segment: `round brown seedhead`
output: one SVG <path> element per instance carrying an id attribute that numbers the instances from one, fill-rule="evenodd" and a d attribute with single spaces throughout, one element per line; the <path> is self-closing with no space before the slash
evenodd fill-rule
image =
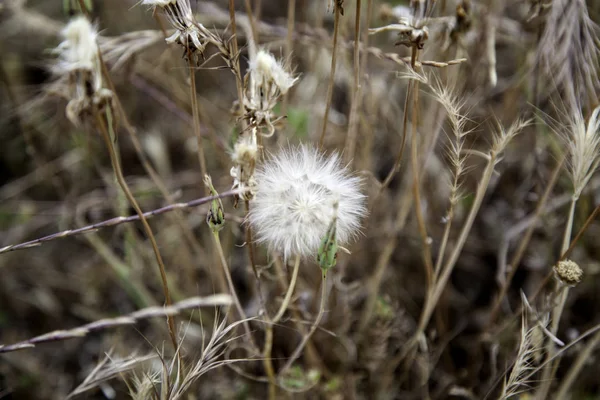
<path id="1" fill-rule="evenodd" d="M 582 270 L 577 263 L 571 260 L 564 260 L 559 262 L 555 267 L 554 265 L 554 271 L 558 279 L 563 283 L 570 286 L 573 286 L 577 284 L 581 281 L 583 274 Z"/>

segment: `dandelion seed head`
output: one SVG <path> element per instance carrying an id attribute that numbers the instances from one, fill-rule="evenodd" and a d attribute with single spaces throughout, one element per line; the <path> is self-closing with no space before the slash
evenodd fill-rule
<path id="1" fill-rule="evenodd" d="M 267 161 L 256 171 L 256 195 L 253 201 L 248 220 L 256 234 L 257 241 L 268 245 L 270 249 L 281 252 L 285 259 L 294 254 L 305 257 L 316 254 L 321 241 L 334 217 L 334 206 L 337 201 L 337 236 L 339 245 L 343 245 L 357 235 L 360 227 L 360 220 L 366 211 L 364 204 L 366 198 L 360 191 L 360 178 L 351 175 L 350 171 L 342 165 L 338 155 L 327 157 L 314 148 L 307 145 L 285 149 Z"/>

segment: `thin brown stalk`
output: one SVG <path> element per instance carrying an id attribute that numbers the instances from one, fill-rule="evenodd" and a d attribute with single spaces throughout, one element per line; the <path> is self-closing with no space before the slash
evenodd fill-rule
<path id="1" fill-rule="evenodd" d="M 244 0 L 245 7 L 246 9 L 246 13 L 248 17 L 251 30 L 252 38 L 251 38 L 256 45 L 259 41 L 259 38 L 253 13 L 251 5 L 249 0 Z"/>
<path id="2" fill-rule="evenodd" d="M 317 329 L 320 323 L 325 311 L 325 306 L 327 298 L 327 273 L 323 272 L 322 276 L 321 291 L 321 298 L 320 302 L 319 311 L 316 318 L 311 327 L 308 333 L 303 337 L 301 342 L 296 348 L 284 366 L 279 373 L 281 375 L 285 373 L 293 364 L 300 356 L 306 345 L 314 333 Z"/>
<path id="3" fill-rule="evenodd" d="M 562 254 L 559 261 L 566 259 L 572 251 L 575 246 L 585 232 L 588 228 L 592 221 L 597 217 L 600 212 L 600 205 L 598 205 L 590 215 L 587 219 L 582 227 L 578 232 L 568 248 Z"/>
<path id="4" fill-rule="evenodd" d="M 107 127 L 107 123 L 99 112 L 95 112 L 95 116 L 96 124 L 103 138 L 108 151 L 116 178 L 120 186 L 128 200 L 138 215 L 151 244 L 159 269 L 166 305 L 169 306 L 172 304 L 165 267 L 155 238 L 142 210 L 130 190 L 124 178 L 112 140 Z M 176 328 L 172 315 L 167 318 L 168 322 L 169 332 L 174 349 L 179 355 Z"/>
<path id="5" fill-rule="evenodd" d="M 265 342 L 263 352 L 263 362 L 269 381 L 269 399 L 272 400 L 276 399 L 276 388 L 277 384 L 275 374 L 272 363 L 271 356 L 273 341 L 273 328 L 280 320 L 289 306 L 296 284 L 299 271 L 300 261 L 300 256 L 297 255 L 295 259 L 291 280 L 282 303 L 277 313 L 273 319 L 268 318 L 268 313 L 264 313 L 267 319 L 265 330 Z"/>
<path id="6" fill-rule="evenodd" d="M 388 174 L 384 180 L 378 192 L 378 196 L 384 191 L 391 182 L 394 177 L 400 168 L 403 156 L 406 143 L 407 132 L 408 122 L 408 111 L 410 96 L 412 92 L 411 88 L 413 87 L 413 81 L 411 80 L 408 84 L 405 99 L 403 113 L 402 134 L 402 138 L 400 148 L 398 152 L 393 166 Z"/>
<path id="7" fill-rule="evenodd" d="M 418 122 L 419 98 L 419 82 L 415 80 L 413 90 L 412 128 L 411 143 L 411 156 L 413 183 L 413 198 L 418 228 L 422 243 L 422 254 L 425 270 L 428 287 L 432 286 L 433 272 L 433 263 L 431 253 L 431 241 L 428 235 L 422 208 L 421 206 L 419 160 L 417 130 Z"/>
<path id="8" fill-rule="evenodd" d="M 557 279 L 555 293 L 559 294 L 557 303 L 552 310 L 550 332 L 555 336 L 557 335 L 561 317 L 564 310 L 569 292 L 569 287 L 566 287 Z M 561 358 L 557 357 L 555 361 L 546 365 L 542 373 L 542 382 L 536 394 L 536 399 L 543 399 L 547 398 L 553 380 Z M 564 233 L 563 241 L 561 249 L 561 254 L 566 252 L 569 248 L 577 198 L 574 196 L 571 201 L 568 214 L 568 218 Z M 552 359 L 556 353 L 556 344 L 551 340 L 547 340 L 547 359 Z"/>
<path id="9" fill-rule="evenodd" d="M 236 85 L 238 96 L 240 115 L 244 115 L 244 111 L 243 99 L 244 99 L 242 83 L 242 79 L 238 55 L 239 55 L 237 39 L 237 30 L 235 14 L 235 4 L 234 0 L 229 0 L 229 7 L 230 27 L 232 31 L 232 37 L 230 42 L 234 59 L 231 60 L 236 78 Z"/>
<path id="10" fill-rule="evenodd" d="M 295 16 L 296 0 L 288 0 L 287 30 L 285 45 L 285 56 L 286 60 L 290 61 L 292 57 L 293 47 L 294 43 L 293 38 L 295 26 Z M 284 93 L 282 101 L 282 115 L 287 115 L 287 113 L 289 102 L 289 98 L 288 93 Z M 278 136 L 279 141 L 283 136 Z"/>
<path id="11" fill-rule="evenodd" d="M 361 41 L 360 34 L 361 24 L 360 26 L 361 12 L 361 0 L 356 0 L 355 13 L 355 26 L 354 55 L 353 68 L 354 76 L 352 102 L 349 117 L 348 132 L 347 132 L 344 158 L 346 163 L 351 163 L 355 152 L 358 128 L 359 114 L 359 109 L 361 101 L 361 91 L 360 76 L 362 65 L 360 62 L 360 47 Z M 363 40 L 368 37 L 368 30 L 365 30 L 367 35 L 363 35 Z"/>
<path id="12" fill-rule="evenodd" d="M 113 98 L 116 109 L 126 131 L 128 133 L 135 150 L 141 162 L 144 169 L 148 174 L 155 185 L 170 205 L 175 202 L 173 198 L 169 193 L 165 184 L 159 174 L 155 171 L 143 150 L 136 131 L 130 122 L 118 95 L 111 75 L 100 51 L 98 55 L 103 75 L 103 76 L 109 88 L 113 94 Z M 197 254 L 200 254 L 200 247 L 192 232 L 185 223 L 182 216 L 179 212 L 175 212 L 174 219 L 181 228 L 189 244 L 193 247 Z M 162 21 L 156 16 L 158 20 L 162 26 Z"/>
<path id="13" fill-rule="evenodd" d="M 511 283 L 520 265 L 521 260 L 524 255 L 532 236 L 536 225 L 535 221 L 539 219 L 543 213 L 548 199 L 555 185 L 563 165 L 566 159 L 566 153 L 564 153 L 554 169 L 544 192 L 537 205 L 533 216 L 534 220 L 530 225 L 526 232 L 520 241 L 518 249 L 511 260 L 509 266 L 509 273 L 492 308 L 488 321 L 488 328 L 495 320 L 501 305 L 507 293 Z"/>
<path id="14" fill-rule="evenodd" d="M 188 50 L 188 63 L 190 79 L 190 97 L 194 126 L 194 133 L 196 137 L 197 145 L 197 151 L 202 178 L 207 174 L 207 169 L 202 140 L 198 107 L 195 74 L 195 68 L 193 62 L 193 57 L 190 50 Z"/>
<path id="15" fill-rule="evenodd" d="M 409 363 L 411 363 L 415 353 L 414 347 L 418 342 L 419 338 L 423 336 L 440 298 L 444 290 L 468 236 L 477 214 L 482 203 L 495 167 L 499 155 L 496 151 L 492 151 L 489 157 L 488 161 L 478 185 L 473 204 L 461 230 L 459 237 L 449 258 L 445 264 L 439 277 L 427 291 L 425 303 L 420 319 L 418 327 L 413 339 L 409 341 L 402 354 L 406 354 L 410 355 Z"/>
<path id="16" fill-rule="evenodd" d="M 229 291 L 232 297 L 234 305 L 240 317 L 243 322 L 242 324 L 249 341 L 252 343 L 253 347 L 257 347 L 254 343 L 253 337 L 248 323 L 248 319 L 245 313 L 237 295 L 235 288 L 224 253 L 221 243 L 218 231 L 214 231 L 213 236 L 219 257 L 221 265 L 229 287 Z"/>
<path id="17" fill-rule="evenodd" d="M 0 248 L 0 254 L 35 247 L 50 241 L 78 235 L 96 231 L 103 228 L 116 226 L 122 224 L 140 220 L 140 215 L 135 215 L 114 217 L 104 221 L 78 228 L 63 231 L 25 242 Z M 195 207 L 209 203 L 215 199 L 235 196 L 244 193 L 238 190 L 232 190 L 223 192 L 216 196 L 210 196 L 197 199 L 187 202 L 177 203 L 143 213 L 144 218 L 148 218 L 177 210 Z"/>
<path id="18" fill-rule="evenodd" d="M 326 105 L 324 115 L 322 130 L 319 141 L 319 148 L 323 147 L 325 137 L 327 129 L 330 109 L 333 96 L 333 92 L 337 60 L 337 49 L 339 29 L 341 9 L 340 3 L 336 1 L 335 5 L 334 28 L 332 51 L 332 60 L 327 93 L 326 98 Z"/>
<path id="19" fill-rule="evenodd" d="M 0 345 L 0 353 L 5 353 L 34 347 L 38 344 L 47 342 L 65 340 L 84 337 L 91 332 L 112 328 L 132 325 L 141 320 L 151 318 L 177 315 L 184 310 L 202 307 L 228 306 L 232 303 L 230 295 L 216 294 L 205 297 L 195 297 L 187 299 L 166 307 L 151 306 L 126 315 L 113 318 L 98 320 L 75 328 L 50 332 L 12 345 Z"/>
<path id="20" fill-rule="evenodd" d="M 571 388 L 577 377 L 592 354 L 593 350 L 597 347 L 600 342 L 600 332 L 597 332 L 590 340 L 582 351 L 580 351 L 575 361 L 569 370 L 566 376 L 562 381 L 555 397 L 557 399 L 564 399 L 568 398 Z"/>

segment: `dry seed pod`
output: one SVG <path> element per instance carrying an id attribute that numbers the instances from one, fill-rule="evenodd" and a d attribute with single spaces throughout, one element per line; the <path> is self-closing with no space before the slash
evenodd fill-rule
<path id="1" fill-rule="evenodd" d="M 583 272 L 579 265 L 573 261 L 569 260 L 564 260 L 559 262 L 555 267 L 554 265 L 554 271 L 558 279 L 563 283 L 570 286 L 573 286 L 577 284 L 582 280 Z"/>

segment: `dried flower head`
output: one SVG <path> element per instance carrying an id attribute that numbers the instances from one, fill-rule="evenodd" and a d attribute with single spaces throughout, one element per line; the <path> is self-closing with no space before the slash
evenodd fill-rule
<path id="1" fill-rule="evenodd" d="M 244 104 L 247 111 L 246 117 L 249 121 L 251 125 L 257 127 L 265 124 L 269 130 L 267 136 L 271 136 L 274 132 L 273 119 L 273 109 L 281 95 L 285 95 L 296 82 L 298 78 L 295 78 L 286 70 L 281 62 L 276 60 L 272 54 L 262 49 L 249 62 L 249 71 L 246 77 L 246 95 L 244 99 Z"/>
<path id="2" fill-rule="evenodd" d="M 360 191 L 360 178 L 351 175 L 348 169 L 342 165 L 338 155 L 327 157 L 311 146 L 304 145 L 284 150 L 264 163 L 256 172 L 257 190 L 248 219 L 256 234 L 258 242 L 265 243 L 273 250 L 279 251 L 287 258 L 292 255 L 306 256 L 315 255 L 333 219 L 337 202 L 337 241 L 341 246 L 357 234 L 361 217 L 366 211 L 364 204 L 365 197 Z"/>
<path id="3" fill-rule="evenodd" d="M 169 22 L 176 31 L 169 37 L 165 39 L 168 44 L 176 43 L 184 47 L 186 53 L 183 55 L 187 57 L 189 53 L 203 52 L 209 40 L 207 38 L 212 35 L 204 26 L 195 20 L 190 4 L 189 0 L 143 0 L 142 4 L 151 6 L 155 8 L 158 7 L 162 8 Z"/>
<path id="4" fill-rule="evenodd" d="M 559 280 L 565 284 L 571 286 L 578 284 L 582 280 L 583 272 L 577 263 L 571 260 L 564 260 L 559 262 L 555 267 L 554 265 L 554 271 Z"/>
<path id="5" fill-rule="evenodd" d="M 103 86 L 102 72 L 97 41 L 98 37 L 97 30 L 83 15 L 72 19 L 61 32 L 64 39 L 53 52 L 57 54 L 57 60 L 52 69 L 53 73 L 57 76 L 56 91 L 69 100 L 66 111 L 68 117 L 73 123 L 78 124 L 82 114 L 91 111 L 92 107 L 101 107 L 111 99 L 112 93 Z"/>
<path id="6" fill-rule="evenodd" d="M 248 134 L 241 135 L 236 143 L 233 151 L 231 155 L 234 166 L 230 169 L 230 174 L 234 180 L 233 189 L 247 190 L 238 196 L 245 200 L 250 200 L 254 196 L 256 183 L 254 176 L 254 172 L 259 150 L 255 130 Z"/>

